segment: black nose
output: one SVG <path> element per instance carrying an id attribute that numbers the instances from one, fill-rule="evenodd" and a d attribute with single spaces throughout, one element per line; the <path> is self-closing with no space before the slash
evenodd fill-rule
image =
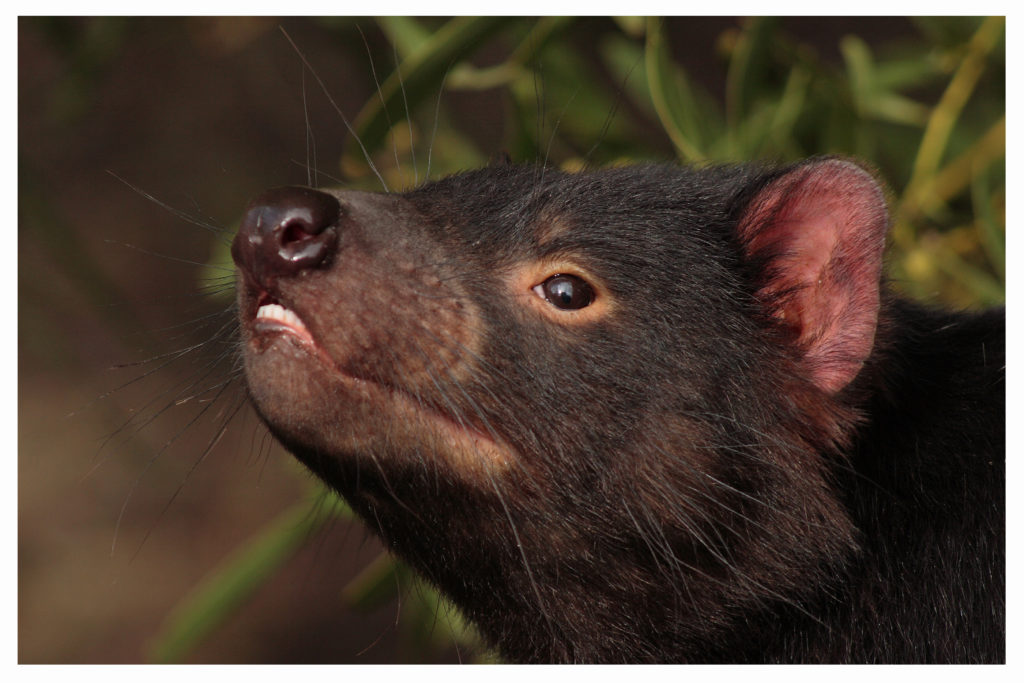
<path id="1" fill-rule="evenodd" d="M 337 226 L 343 209 L 335 196 L 306 187 L 281 187 L 265 191 L 250 202 L 232 246 L 232 255 L 236 265 L 248 271 L 258 282 L 266 284 L 269 279 L 291 276 L 303 270 L 327 264 L 337 245 Z"/>

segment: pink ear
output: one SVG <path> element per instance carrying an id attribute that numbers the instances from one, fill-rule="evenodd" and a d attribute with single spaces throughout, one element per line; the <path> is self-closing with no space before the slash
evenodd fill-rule
<path id="1" fill-rule="evenodd" d="M 854 379 L 872 349 L 879 308 L 882 256 L 888 224 L 885 197 L 872 175 L 854 163 L 838 159 L 809 161 L 773 181 L 757 195 L 746 210 L 737 230 L 750 260 L 761 265 L 761 286 L 758 293 L 769 314 L 794 332 L 806 376 L 822 390 L 834 394 Z"/>

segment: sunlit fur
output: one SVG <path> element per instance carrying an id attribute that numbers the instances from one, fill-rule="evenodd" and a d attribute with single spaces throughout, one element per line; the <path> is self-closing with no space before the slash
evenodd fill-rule
<path id="1" fill-rule="evenodd" d="M 779 250 L 751 249 L 756 229 L 738 230 L 752 203 L 791 170 L 745 166 L 699 169 L 645 166 L 572 174 L 526 166 L 496 166 L 447 178 L 401 195 L 334 194 L 348 210 L 338 227 L 338 252 L 318 267 L 282 274 L 268 285 L 241 269 L 239 302 L 250 394 L 271 429 L 291 451 L 344 496 L 386 544 L 453 599 L 504 658 L 532 662 L 989 662 L 1003 660 L 1003 314 L 969 316 L 928 311 L 884 293 L 849 309 L 872 320 L 849 341 L 826 331 L 808 342 L 781 321 L 771 303 L 800 287 L 788 281 L 766 296 Z M 603 308 L 571 321 L 526 302 L 533 271 L 555 272 L 562 261 L 592 280 Z M 263 337 L 252 330 L 255 303 L 266 291 L 301 318 L 325 356 L 308 353 L 286 336 Z M 809 346 L 843 356 L 841 387 L 808 364 Z M 843 285 L 878 292 L 878 266 Z M 881 259 L 877 249 L 852 250 L 850 258 Z"/>

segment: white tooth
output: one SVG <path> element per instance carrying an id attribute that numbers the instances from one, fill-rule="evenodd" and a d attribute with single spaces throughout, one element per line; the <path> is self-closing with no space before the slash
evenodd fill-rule
<path id="1" fill-rule="evenodd" d="M 257 312 L 257 318 L 268 318 L 280 320 L 283 316 L 283 314 L 286 310 L 282 306 L 275 304 L 269 304 L 267 305 L 260 306 Z"/>
<path id="2" fill-rule="evenodd" d="M 267 304 L 259 307 L 256 314 L 256 319 L 274 320 L 293 327 L 301 329 L 305 327 L 300 318 L 292 311 L 277 304 Z"/>

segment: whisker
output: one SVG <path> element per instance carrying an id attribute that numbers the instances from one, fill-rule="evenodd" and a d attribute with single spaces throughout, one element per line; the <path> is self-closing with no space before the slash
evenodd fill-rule
<path id="1" fill-rule="evenodd" d="M 331 105 L 359 146 L 369 167 L 378 179 L 385 192 L 390 192 L 386 182 L 372 160 L 371 156 L 358 135 L 331 94 L 326 85 L 284 28 L 279 28 L 305 66 L 314 78 Z"/>
<path id="2" fill-rule="evenodd" d="M 384 95 L 376 72 L 375 65 L 369 45 L 363 32 L 361 27 L 357 24 L 356 28 L 359 33 L 365 48 L 369 65 L 376 89 L 387 124 L 391 139 L 396 171 L 401 172 L 402 168 L 398 153 L 397 142 L 393 133 L 393 125 Z M 404 84 L 402 91 L 404 97 Z"/>
<path id="3" fill-rule="evenodd" d="M 134 192 L 150 201 L 175 216 L 190 224 L 201 228 L 215 235 L 222 244 L 230 244 L 230 240 L 224 236 L 226 230 L 210 222 L 201 219 L 191 214 L 176 208 L 169 204 L 158 199 L 153 195 L 132 184 L 112 171 L 107 170 L 107 173 L 128 187 Z"/>

